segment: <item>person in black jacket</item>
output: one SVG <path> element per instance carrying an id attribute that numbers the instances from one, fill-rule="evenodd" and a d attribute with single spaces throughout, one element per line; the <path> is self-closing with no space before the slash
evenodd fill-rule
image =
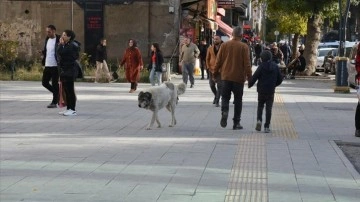
<path id="1" fill-rule="evenodd" d="M 164 61 L 160 48 L 158 43 L 153 43 L 151 47 L 151 61 L 149 65 L 148 69 L 150 72 L 149 78 L 152 86 L 155 86 L 155 77 L 159 86 L 162 82 L 162 65 Z"/>
<path id="2" fill-rule="evenodd" d="M 108 66 L 106 61 L 107 57 L 106 46 L 106 38 L 105 40 L 104 38 L 100 40 L 100 44 L 97 46 L 96 53 L 96 69 L 97 67 L 95 74 L 95 84 L 98 81 L 101 74 L 100 72 L 102 69 L 104 70 L 107 77 L 107 81 L 109 82 L 111 81 L 111 77 Z"/>
<path id="3" fill-rule="evenodd" d="M 42 65 L 45 66 L 43 73 L 42 80 L 42 85 L 53 94 L 53 98 L 51 102 L 47 107 L 48 108 L 57 108 L 57 106 L 59 98 L 59 74 L 57 56 L 57 49 L 60 37 L 61 36 L 56 34 L 56 29 L 54 25 L 47 25 L 46 30 L 47 36 L 45 40 L 45 44 L 43 49 L 41 52 L 43 56 L 42 61 Z M 50 83 L 50 79 L 51 81 L 51 86 Z"/>
<path id="4" fill-rule="evenodd" d="M 66 116 L 78 115 L 75 109 L 76 103 L 76 97 L 74 87 L 74 81 L 76 77 L 76 61 L 79 57 L 79 45 L 74 41 L 75 33 L 71 30 L 65 30 L 62 35 L 59 45 L 58 50 L 59 61 L 60 71 L 60 79 L 63 85 L 66 97 L 67 111 L 58 113 Z"/>
<path id="5" fill-rule="evenodd" d="M 281 74 L 280 70 L 277 64 L 272 61 L 272 52 L 266 50 L 261 53 L 260 57 L 262 62 L 257 69 L 252 77 L 252 78 L 248 84 L 248 87 L 251 88 L 255 83 L 258 80 L 257 86 L 258 98 L 257 119 L 256 128 L 257 131 L 261 131 L 262 119 L 262 113 L 264 108 L 264 104 L 266 104 L 266 118 L 264 128 L 265 133 L 270 133 L 270 125 L 272 109 L 274 98 L 275 88 L 282 83 L 283 78 Z"/>

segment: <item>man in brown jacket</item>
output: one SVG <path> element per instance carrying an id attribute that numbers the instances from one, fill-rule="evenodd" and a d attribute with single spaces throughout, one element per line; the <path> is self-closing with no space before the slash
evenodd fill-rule
<path id="1" fill-rule="evenodd" d="M 217 56 L 214 72 L 215 72 L 215 78 L 217 73 L 220 69 L 222 85 L 222 99 L 221 108 L 222 114 L 220 124 L 224 129 L 227 125 L 227 121 L 229 110 L 229 102 L 231 95 L 232 91 L 234 95 L 234 106 L 233 129 L 238 130 L 243 128 L 240 124 L 240 120 L 242 108 L 242 102 L 243 90 L 245 81 L 251 79 L 252 73 L 249 52 L 249 48 L 247 44 L 241 42 L 242 38 L 243 31 L 241 27 L 235 27 L 232 34 L 233 38 L 230 40 L 222 44 Z"/>
<path id="2" fill-rule="evenodd" d="M 221 95 L 221 76 L 220 72 L 217 72 L 216 77 L 213 76 L 215 72 L 214 70 L 215 68 L 216 56 L 219 50 L 222 43 L 223 43 L 219 35 L 215 35 L 213 39 L 213 45 L 211 46 L 207 49 L 206 62 L 206 66 L 208 70 L 210 76 L 209 83 L 212 93 L 213 91 L 214 97 L 213 104 L 215 104 L 217 108 L 218 106 L 219 108 L 219 102 Z"/>

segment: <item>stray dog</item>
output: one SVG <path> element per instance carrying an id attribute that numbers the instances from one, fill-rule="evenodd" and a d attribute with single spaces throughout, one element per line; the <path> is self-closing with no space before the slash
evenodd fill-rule
<path id="1" fill-rule="evenodd" d="M 175 110 L 178 100 L 178 95 L 185 93 L 186 88 L 186 84 L 182 83 L 175 85 L 170 82 L 165 82 L 159 86 L 153 87 L 139 93 L 138 98 L 138 107 L 146 109 L 153 111 L 153 113 L 151 121 L 146 129 L 150 130 L 156 119 L 157 125 L 158 123 L 158 128 L 161 128 L 161 124 L 158 118 L 158 111 L 163 108 L 166 107 L 169 112 L 171 112 L 172 118 L 171 122 L 169 126 L 170 127 L 176 126 Z"/>

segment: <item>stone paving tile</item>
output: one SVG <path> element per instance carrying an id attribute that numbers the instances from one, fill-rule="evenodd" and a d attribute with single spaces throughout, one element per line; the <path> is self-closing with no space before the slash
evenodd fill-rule
<path id="1" fill-rule="evenodd" d="M 211 105 L 212 98 L 207 81 L 196 80 L 196 88 L 187 90 L 185 94 L 181 96 L 177 110 L 178 125 L 173 128 L 168 127 L 169 113 L 164 110 L 160 111 L 160 120 L 163 126 L 149 131 L 144 129 L 150 120 L 151 112 L 136 107 L 137 94 L 128 94 L 128 84 L 102 84 L 75 83 L 78 96 L 78 117 L 67 117 L 56 115 L 61 109 L 46 109 L 49 95 L 41 85 L 31 82 L 0 82 L 1 117 L 0 122 L 0 201 L 112 201 L 192 201 L 203 201 L 298 202 L 357 202 L 359 197 L 359 186 L 353 173 L 349 172 L 330 141 L 335 140 L 360 141 L 353 136 L 353 112 L 355 104 L 352 94 L 337 95 L 332 93 L 331 83 L 306 80 L 285 81 L 278 89 L 281 111 L 274 110 L 274 121 L 278 112 L 286 110 L 284 117 L 292 127 L 278 128 L 277 124 L 272 125 L 274 132 L 269 134 L 254 131 L 257 101 L 256 88 L 244 89 L 243 112 L 241 123 L 245 128 L 240 131 L 233 131 L 230 116 L 228 127 L 224 129 L 219 126 L 220 109 Z M 238 182 L 231 181 L 233 176 L 238 176 Z M 139 90 L 149 86 L 141 83 Z M 297 137 L 291 136 L 296 131 Z M 108 96 L 100 96 L 104 92 Z"/>

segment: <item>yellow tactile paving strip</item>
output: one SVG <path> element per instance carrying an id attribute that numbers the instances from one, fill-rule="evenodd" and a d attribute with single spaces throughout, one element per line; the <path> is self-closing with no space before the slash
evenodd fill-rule
<path id="1" fill-rule="evenodd" d="M 238 150 L 234 160 L 234 164 L 231 173 L 227 193 L 225 198 L 225 202 L 241 201 L 242 202 L 262 202 L 267 201 L 268 196 L 267 193 L 267 175 L 266 162 L 265 139 L 265 134 L 252 134 L 250 135 L 242 136 L 239 141 Z"/>
<path id="2" fill-rule="evenodd" d="M 273 136 L 288 138 L 293 139 L 297 139 L 298 135 L 293 124 L 292 120 L 291 120 L 287 110 L 286 109 L 282 98 L 280 94 L 276 93 L 275 92 L 274 102 L 273 106 L 271 123 L 272 133 Z"/>
<path id="3" fill-rule="evenodd" d="M 266 149 L 265 142 L 266 134 L 264 133 L 255 132 L 252 134 L 242 136 L 239 141 L 238 147 L 230 177 L 230 180 L 225 198 L 225 202 L 264 202 L 268 201 L 267 180 Z M 272 136 L 282 137 L 291 139 L 298 138 L 295 128 L 286 109 L 280 94 L 275 94 L 272 115 L 271 127 L 272 129 Z"/>

